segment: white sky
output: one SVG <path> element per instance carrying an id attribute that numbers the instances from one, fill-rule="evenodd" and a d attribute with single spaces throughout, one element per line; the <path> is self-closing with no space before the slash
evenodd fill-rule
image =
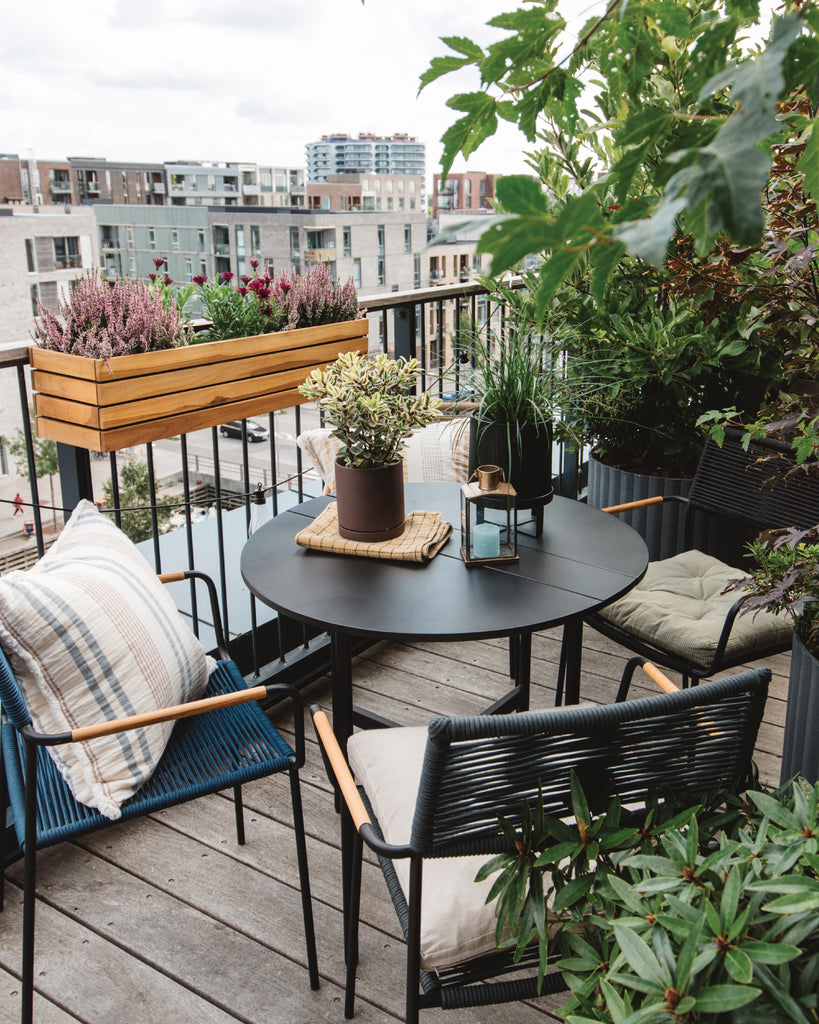
<path id="1" fill-rule="evenodd" d="M 426 144 L 428 183 L 439 168 L 442 133 L 460 115 L 444 105 L 450 95 L 479 87 L 475 71 L 446 76 L 417 95 L 419 78 L 433 57 L 449 53 L 438 37 L 463 35 L 485 44 L 500 33 L 485 26 L 487 19 L 518 5 L 512 0 L 365 0 L 262 0 L 254 4 L 232 0 L 33 0 L 4 4 L 0 59 L 0 151 L 57 160 L 76 155 L 135 161 L 187 159 L 244 161 L 304 167 L 304 144 L 332 132 L 408 133 Z M 523 157 L 527 142 L 513 127 L 502 123 L 498 136 L 453 169 L 502 173 L 527 172 Z M 575 29 L 604 5 L 602 0 L 564 0 L 560 7 Z"/>

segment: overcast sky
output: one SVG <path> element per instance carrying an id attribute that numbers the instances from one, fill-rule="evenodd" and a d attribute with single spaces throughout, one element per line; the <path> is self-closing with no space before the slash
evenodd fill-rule
<path id="1" fill-rule="evenodd" d="M 432 57 L 448 53 L 438 37 L 461 34 L 484 44 L 500 34 L 484 25 L 491 16 L 517 6 L 512 0 L 366 0 L 263 0 L 254 4 L 232 0 L 15 0 L 5 5 L 0 43 L 0 151 L 53 160 L 77 155 L 136 161 L 187 159 L 244 161 L 304 167 L 304 144 L 332 132 L 408 133 L 426 144 L 428 181 L 439 167 L 442 133 L 458 115 L 444 104 L 453 93 L 477 88 L 477 77 L 463 72 L 432 84 L 418 97 L 418 80 Z M 503 125 L 497 139 L 454 168 L 500 173 L 525 172 L 525 141 L 512 126 Z M 603 7 L 602 0 L 565 0 L 561 7 L 577 26 Z"/>

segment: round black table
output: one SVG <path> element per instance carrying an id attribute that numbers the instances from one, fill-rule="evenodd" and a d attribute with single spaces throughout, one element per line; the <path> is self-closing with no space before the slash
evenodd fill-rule
<path id="1" fill-rule="evenodd" d="M 326 629 L 332 637 L 333 726 L 343 747 L 353 728 L 351 638 L 458 640 L 510 636 L 515 644 L 516 688 L 512 693 L 517 709 L 528 707 L 531 632 L 563 623 L 567 629 L 566 703 L 578 702 L 582 616 L 621 596 L 639 581 L 649 563 L 646 545 L 636 532 L 617 518 L 573 500 L 556 498 L 547 506 L 541 535 L 519 534 L 519 563 L 467 568 L 461 559 L 459 485 L 448 483 L 408 484 L 405 490 L 407 512 L 422 509 L 438 511 L 456 527 L 447 545 L 426 566 L 307 550 L 293 543 L 296 533 L 334 498 L 316 498 L 276 517 L 248 539 L 241 556 L 241 573 L 251 592 L 264 603 L 297 620 Z"/>
<path id="2" fill-rule="evenodd" d="M 406 509 L 439 511 L 455 528 L 448 544 L 426 565 L 306 550 L 293 543 L 295 535 L 333 499 L 326 497 L 312 500 L 282 514 L 253 534 L 242 550 L 241 571 L 245 583 L 258 599 L 284 614 L 330 632 L 333 728 L 343 751 L 355 724 L 391 724 L 354 709 L 352 697 L 352 638 L 456 640 L 509 636 L 515 688 L 487 711 L 528 708 L 532 631 L 563 624 L 566 665 L 566 703 L 576 703 L 579 698 L 580 653 L 582 644 L 582 616 L 623 595 L 641 579 L 648 565 L 647 545 L 633 529 L 615 517 L 570 499 L 555 498 L 545 509 L 542 532 L 537 536 L 519 533 L 519 563 L 467 568 L 460 557 L 460 489 L 456 483 L 408 484 L 405 489 Z M 341 837 L 344 934 L 346 947 L 354 827 L 349 814 L 337 798 L 341 816 Z"/>

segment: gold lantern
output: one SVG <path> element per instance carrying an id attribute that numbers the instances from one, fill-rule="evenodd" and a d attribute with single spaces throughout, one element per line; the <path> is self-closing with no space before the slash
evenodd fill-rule
<path id="1" fill-rule="evenodd" d="M 509 563 L 518 561 L 516 490 L 504 480 L 502 471 L 498 466 L 485 465 L 477 468 L 471 479 L 461 487 L 461 554 L 466 566 Z"/>

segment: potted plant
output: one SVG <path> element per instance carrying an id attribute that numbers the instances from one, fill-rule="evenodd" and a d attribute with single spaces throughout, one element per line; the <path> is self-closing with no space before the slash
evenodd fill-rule
<path id="1" fill-rule="evenodd" d="M 482 283 L 505 308 L 502 328 L 485 332 L 468 323 L 454 340 L 459 359 L 468 359 L 468 369 L 459 371 L 459 382 L 474 406 L 468 417 L 469 443 L 469 474 L 473 474 L 479 465 L 490 464 L 500 466 L 506 479 L 516 490 L 519 507 L 537 509 L 540 524 L 543 508 L 552 498 L 552 444 L 553 422 L 564 380 L 560 350 L 537 317 L 530 291 L 526 289 L 513 289 L 497 281 L 485 279 Z"/>
<path id="2" fill-rule="evenodd" d="M 38 435 L 96 451 L 109 451 L 284 408 L 300 402 L 297 387 L 312 368 L 325 365 L 343 352 L 368 350 L 368 323 L 360 311 L 352 283 L 336 286 L 325 267 L 319 265 L 300 278 L 284 273 L 274 280 L 254 266 L 254 276 L 233 286 L 231 274 L 223 274 L 220 282 L 209 285 L 203 277 L 196 280 L 214 317 L 211 340 L 196 344 L 170 291 L 171 280 L 157 276 L 151 284 L 119 280 L 112 287 L 95 272 L 81 278 L 57 316 L 40 306 L 35 338 L 37 346 L 30 349 Z"/>
<path id="3" fill-rule="evenodd" d="M 441 401 L 426 392 L 416 393 L 418 363 L 416 359 L 391 359 L 383 353 L 371 359 L 357 352 L 341 354 L 327 369 L 314 369 L 298 390 L 304 398 L 316 402 L 326 422 L 335 428 L 331 433 L 340 442 L 335 469 L 339 532 L 347 539 L 367 541 L 387 540 L 400 535 L 404 528 L 404 505 L 402 455 L 404 443 L 415 428 L 427 425 L 440 415 Z"/>
<path id="4" fill-rule="evenodd" d="M 744 798 L 721 792 L 682 811 L 680 800 L 651 808 L 645 821 L 634 824 L 615 797 L 603 813 L 591 811 L 579 785 L 573 780 L 573 821 L 547 818 L 537 807 L 525 811 L 522 830 L 506 826 L 511 848 L 484 865 L 478 879 L 500 872 L 488 899 L 497 901 L 498 943 L 523 949 L 537 936 L 542 973 L 554 957 L 572 994 L 559 1012 L 569 1024 L 665 1024 L 750 1024 L 755 1021 L 793 1021 L 810 1024 L 816 1019 L 819 972 L 819 924 L 815 850 L 819 824 L 819 788 L 800 780 L 777 792 L 748 791 Z"/>
<path id="5" fill-rule="evenodd" d="M 791 656 L 781 775 L 781 783 L 798 773 L 813 783 L 819 780 L 819 524 L 809 530 L 790 528 L 765 532 L 749 546 L 757 566 L 748 577 L 733 582 L 730 588 L 744 590 L 743 613 L 784 612 L 792 617 L 794 624 L 794 638 Z"/>

